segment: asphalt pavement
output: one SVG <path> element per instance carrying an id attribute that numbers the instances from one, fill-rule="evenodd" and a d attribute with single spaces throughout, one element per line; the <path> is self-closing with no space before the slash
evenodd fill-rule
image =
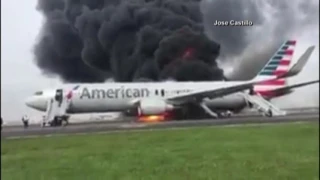
<path id="1" fill-rule="evenodd" d="M 1 138 L 16 138 L 44 136 L 48 136 L 60 134 L 84 134 L 106 132 L 112 132 L 136 130 L 148 130 L 157 129 L 176 128 L 189 127 L 206 126 L 229 125 L 235 124 L 272 123 L 301 122 L 299 121 L 319 122 L 319 112 L 309 112 L 311 113 L 291 114 L 284 116 L 267 117 L 263 117 L 251 116 L 252 117 L 241 116 L 229 118 L 219 119 L 191 120 L 175 121 L 170 121 L 151 123 L 125 122 L 100 122 L 80 124 L 75 124 L 63 127 L 49 127 L 31 126 L 25 130 L 22 126 L 11 126 L 3 127 L 1 134 Z"/>

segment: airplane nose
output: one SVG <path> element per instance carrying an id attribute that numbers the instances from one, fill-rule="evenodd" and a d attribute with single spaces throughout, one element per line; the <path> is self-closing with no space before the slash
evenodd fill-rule
<path id="1" fill-rule="evenodd" d="M 30 97 L 26 99 L 25 102 L 25 103 L 28 107 L 35 108 L 35 107 L 37 103 L 36 104 L 36 99 L 32 97 Z"/>
<path id="2" fill-rule="evenodd" d="M 47 102 L 45 98 L 39 97 L 30 97 L 26 99 L 25 102 L 26 105 L 31 108 L 42 111 L 45 111 L 47 106 L 46 102 Z"/>

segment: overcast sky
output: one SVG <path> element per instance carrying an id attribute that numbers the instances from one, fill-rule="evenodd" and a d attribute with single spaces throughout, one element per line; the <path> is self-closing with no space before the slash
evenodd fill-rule
<path id="1" fill-rule="evenodd" d="M 2 0 L 1 7 L 1 74 L 1 116 L 6 120 L 19 120 L 24 113 L 28 113 L 32 116 L 36 113 L 25 106 L 24 101 L 25 98 L 38 90 L 56 85 L 58 81 L 43 77 L 38 69 L 33 62 L 33 58 L 32 49 L 42 23 L 42 15 L 35 10 L 37 0 Z M 295 54 L 295 59 L 309 46 L 313 44 L 317 46 L 316 51 L 312 56 L 303 73 L 296 78 L 288 82 L 300 82 L 308 79 L 313 80 L 319 78 L 319 46 L 318 42 L 319 36 L 319 30 L 314 28 L 297 35 L 298 43 L 297 51 Z M 314 99 L 318 99 L 319 95 L 318 84 L 307 88 L 298 90 L 293 94 L 279 101 L 275 102 L 282 107 L 307 105 L 311 106 L 320 104 Z"/>
<path id="2" fill-rule="evenodd" d="M 17 120 L 26 112 L 35 114 L 35 111 L 30 111 L 24 104 L 24 99 L 36 91 L 45 87 L 49 87 L 58 80 L 47 79 L 41 75 L 40 70 L 34 65 L 32 49 L 42 23 L 42 15 L 35 10 L 37 0 L 2 0 L 1 7 L 1 116 L 7 120 Z"/>

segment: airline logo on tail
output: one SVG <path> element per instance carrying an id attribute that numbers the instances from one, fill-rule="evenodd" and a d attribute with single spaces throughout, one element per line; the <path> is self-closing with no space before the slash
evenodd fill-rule
<path id="1" fill-rule="evenodd" d="M 285 42 L 269 61 L 268 63 L 262 70 L 259 74 L 260 75 L 265 76 L 280 75 L 287 72 L 293 56 L 294 52 L 294 48 L 296 44 L 296 41 L 294 40 L 290 40 Z"/>
<path id="2" fill-rule="evenodd" d="M 294 50 L 294 49 L 296 45 L 296 40 L 287 40 L 289 41 L 285 41 L 272 57 L 264 68 L 260 71 L 259 76 L 275 76 L 281 75 L 288 72 L 289 70 L 290 64 L 293 58 Z M 286 86 L 286 79 L 277 79 L 275 80 L 265 81 L 254 86 L 254 92 L 263 95 L 267 96 L 271 95 L 269 91 Z"/>

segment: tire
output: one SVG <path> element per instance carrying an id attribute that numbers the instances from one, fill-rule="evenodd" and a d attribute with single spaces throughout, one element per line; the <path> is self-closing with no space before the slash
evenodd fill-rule
<path id="1" fill-rule="evenodd" d="M 226 117 L 221 113 L 217 113 L 217 119 L 221 119 Z"/>
<path id="2" fill-rule="evenodd" d="M 67 122 L 69 121 L 65 119 L 63 121 L 62 119 L 62 123 L 61 121 L 62 126 L 66 126 L 70 123 Z"/>
<path id="3" fill-rule="evenodd" d="M 265 115 L 268 117 L 272 117 L 273 115 L 271 111 L 267 112 Z"/>
<path id="4" fill-rule="evenodd" d="M 63 117 L 59 118 L 61 122 L 61 126 L 66 126 L 70 123 L 68 122 L 69 116 L 61 116 Z"/>

